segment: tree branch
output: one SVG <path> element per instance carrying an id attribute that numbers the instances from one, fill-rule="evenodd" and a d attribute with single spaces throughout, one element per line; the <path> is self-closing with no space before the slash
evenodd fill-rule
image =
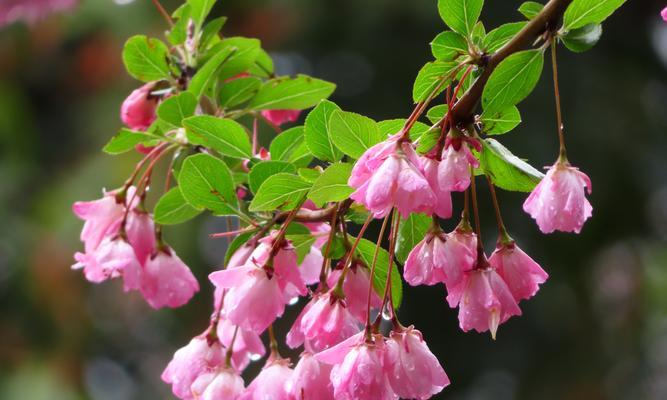
<path id="1" fill-rule="evenodd" d="M 574 0 L 550 0 L 539 14 L 532 19 L 521 31 L 504 46 L 488 58 L 487 63 L 482 73 L 472 86 L 451 110 L 453 121 L 457 124 L 464 124 L 472 122 L 473 115 L 482 95 L 484 87 L 492 73 L 499 63 L 509 56 L 529 46 L 548 30 L 556 28 L 558 22 L 562 17 L 569 4 Z"/>

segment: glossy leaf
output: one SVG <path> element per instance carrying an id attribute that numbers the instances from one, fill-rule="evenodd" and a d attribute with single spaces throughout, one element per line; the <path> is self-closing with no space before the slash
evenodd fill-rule
<path id="1" fill-rule="evenodd" d="M 436 95 L 444 91 L 451 80 L 452 73 L 458 66 L 458 64 L 454 62 L 442 61 L 436 61 L 425 64 L 419 72 L 413 86 L 413 101 L 417 103 L 425 100 L 439 87 L 435 94 Z"/>
<path id="2" fill-rule="evenodd" d="M 509 191 L 530 192 L 541 180 L 545 175 L 527 163 L 514 155 L 506 148 L 496 140 L 492 139 L 486 139 L 482 141 L 483 147 L 480 157 L 481 168 L 491 179 L 496 186 Z"/>
<path id="3" fill-rule="evenodd" d="M 245 72 L 255 63 L 261 52 L 261 42 L 255 38 L 237 37 L 232 37 L 224 39 L 214 46 L 213 50 L 219 48 L 224 50 L 228 49 L 233 51 L 231 57 L 218 69 L 217 78 L 223 81 L 236 76 L 240 73 Z"/>
<path id="4" fill-rule="evenodd" d="M 499 27 L 491 31 L 484 37 L 482 46 L 488 53 L 492 53 L 500 49 L 506 44 L 522 29 L 526 26 L 527 22 L 516 22 L 502 25 Z"/>
<path id="5" fill-rule="evenodd" d="M 161 197 L 155 206 L 154 211 L 154 216 L 155 222 L 164 225 L 179 224 L 189 220 L 200 214 L 201 210 L 198 210 L 190 205 L 184 198 L 179 187 L 175 187 L 171 189 Z"/>
<path id="6" fill-rule="evenodd" d="M 187 0 L 187 4 L 189 4 L 191 11 L 190 15 L 196 24 L 196 26 L 201 27 L 216 1 L 217 0 Z"/>
<path id="7" fill-rule="evenodd" d="M 434 124 L 440 121 L 444 117 L 448 110 L 448 106 L 445 104 L 442 104 L 434 106 L 428 110 L 426 115 L 430 122 Z"/>
<path id="8" fill-rule="evenodd" d="M 219 92 L 219 106 L 225 108 L 233 107 L 243 103 L 251 99 L 258 91 L 261 85 L 261 80 L 253 77 L 246 77 L 232 80 L 223 84 Z"/>
<path id="9" fill-rule="evenodd" d="M 482 0 L 438 0 L 438 6 L 439 14 L 445 23 L 454 31 L 464 36 L 470 36 L 481 13 L 484 1 Z"/>
<path id="10" fill-rule="evenodd" d="M 567 30 L 571 30 L 579 28 L 589 24 L 601 23 L 610 16 L 613 12 L 624 4 L 626 0 L 574 0 L 567 9 L 564 15 L 563 22 L 563 29 Z"/>
<path id="11" fill-rule="evenodd" d="M 334 162 L 340 160 L 343 154 L 334 144 L 329 134 L 329 118 L 333 112 L 341 109 L 334 103 L 327 100 L 322 100 L 306 117 L 304 129 L 305 143 L 312 154 L 324 161 Z"/>
<path id="12" fill-rule="evenodd" d="M 602 26 L 599 24 L 591 24 L 569 31 L 561 37 L 563 44 L 570 50 L 577 53 L 585 52 L 593 47 L 599 40 L 602 34 Z"/>
<path id="13" fill-rule="evenodd" d="M 160 103 L 156 111 L 158 118 L 176 127 L 181 127 L 183 119 L 194 115 L 197 104 L 197 99 L 189 92 L 183 92 L 175 96 L 169 97 Z"/>
<path id="14" fill-rule="evenodd" d="M 401 131 L 407 121 L 406 119 L 393 119 L 389 120 L 385 120 L 378 122 L 378 129 L 380 130 L 381 136 L 385 138 L 391 135 L 393 135 Z M 410 139 L 414 141 L 418 140 L 430 127 L 422 122 L 416 121 L 410 130 L 409 135 Z"/>
<path id="15" fill-rule="evenodd" d="M 137 35 L 128 39 L 123 48 L 122 59 L 129 74 L 135 78 L 142 81 L 147 82 L 167 79 L 170 75 L 170 71 L 168 63 L 168 48 L 162 41 L 142 35 Z"/>
<path id="16" fill-rule="evenodd" d="M 178 177 L 180 190 L 185 200 L 196 209 L 207 209 L 218 215 L 238 215 L 237 200 L 233 178 L 229 169 L 224 162 L 208 154 L 196 154 L 185 159 Z"/>
<path id="17" fill-rule="evenodd" d="M 522 122 L 519 110 L 514 106 L 507 107 L 508 108 L 498 112 L 488 114 L 483 112 L 481 119 L 483 126 L 483 132 L 489 135 L 503 134 L 512 130 Z"/>
<path id="18" fill-rule="evenodd" d="M 540 3 L 533 1 L 527 1 L 522 3 L 518 10 L 523 16 L 530 20 L 532 19 L 540 13 L 544 7 L 544 5 Z"/>
<path id="19" fill-rule="evenodd" d="M 222 65 L 230 60 L 234 54 L 238 49 L 231 47 L 220 48 L 195 74 L 190 81 L 188 88 L 188 91 L 198 99 L 214 84 L 218 77 L 218 72 Z"/>
<path id="20" fill-rule="evenodd" d="M 273 139 L 269 148 L 272 160 L 284 161 L 292 163 L 298 166 L 306 166 L 312 160 L 312 156 L 305 143 L 304 128 L 300 126 L 297 126 L 284 131 Z"/>
<path id="21" fill-rule="evenodd" d="M 313 201 L 318 207 L 322 207 L 325 203 L 341 201 L 346 199 L 355 191 L 347 183 L 352 171 L 352 165 L 347 163 L 335 163 L 328 167 L 318 178 L 313 184 L 309 192 L 307 197 Z"/>
<path id="22" fill-rule="evenodd" d="M 329 135 L 335 145 L 344 153 L 354 158 L 359 158 L 366 150 L 384 139 L 381 134 L 375 121 L 367 117 L 354 113 L 337 110 L 333 112 L 329 120 Z"/>
<path id="23" fill-rule="evenodd" d="M 270 177 L 278 173 L 284 172 L 292 174 L 296 174 L 296 167 L 289 163 L 282 161 L 263 161 L 256 164 L 250 171 L 248 177 L 249 187 L 253 193 L 257 193 L 263 182 Z"/>
<path id="24" fill-rule="evenodd" d="M 249 206 L 249 211 L 269 211 L 277 209 L 290 210 L 294 208 L 304 198 L 311 186 L 311 184 L 303 180 L 297 175 L 286 173 L 279 173 L 270 177 L 263 182 Z"/>
<path id="25" fill-rule="evenodd" d="M 157 143 L 161 138 L 158 136 L 139 131 L 134 131 L 124 128 L 122 128 L 116 135 L 112 137 L 102 150 L 108 154 L 121 154 L 130 150 L 134 149 L 136 145 L 153 142 Z"/>
<path id="26" fill-rule="evenodd" d="M 433 55 L 437 60 L 444 61 L 451 61 L 464 54 L 467 54 L 468 50 L 468 45 L 465 38 L 456 32 L 449 31 L 445 31 L 436 36 L 434 40 L 431 43 L 431 50 Z"/>
<path id="27" fill-rule="evenodd" d="M 221 154 L 230 157 L 248 159 L 252 157 L 251 143 L 245 130 L 242 125 L 235 121 L 230 119 L 223 119 L 208 115 L 201 115 L 188 118 L 183 121 L 186 128 L 188 139 L 191 143 L 205 146 L 217 151 Z"/>
<path id="28" fill-rule="evenodd" d="M 541 50 L 528 50 L 513 54 L 501 62 L 491 75 L 484 89 L 482 99 L 482 104 L 485 112 L 490 114 L 499 112 L 509 107 L 517 104 L 528 96 L 532 91 L 539 80 L 543 66 L 543 54 Z"/>
<path id="29" fill-rule="evenodd" d="M 335 88 L 335 84 L 304 75 L 300 75 L 295 78 L 290 78 L 286 77 L 273 79 L 266 82 L 249 104 L 249 108 L 258 110 L 281 109 L 301 110 L 314 106 L 332 94 Z"/>

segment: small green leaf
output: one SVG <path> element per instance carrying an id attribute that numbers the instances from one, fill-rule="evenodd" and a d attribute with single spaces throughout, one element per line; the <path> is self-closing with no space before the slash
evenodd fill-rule
<path id="1" fill-rule="evenodd" d="M 290 210 L 297 206 L 307 193 L 311 186 L 311 184 L 305 181 L 296 175 L 287 173 L 279 173 L 270 177 L 263 182 L 249 206 L 249 210 L 254 212 L 259 211 L 269 211 L 277 209 Z"/>
<path id="2" fill-rule="evenodd" d="M 517 22 L 501 25 L 501 26 L 490 31 L 483 39 L 482 46 L 488 53 L 492 53 L 500 49 L 506 44 L 520 31 L 526 26 L 527 22 Z"/>
<path id="3" fill-rule="evenodd" d="M 189 220 L 200 214 L 201 211 L 194 208 L 186 202 L 182 195 L 179 187 L 174 187 L 162 196 L 157 203 L 154 209 L 154 216 L 155 222 L 164 225 L 179 224 Z"/>
<path id="4" fill-rule="evenodd" d="M 378 128 L 383 138 L 395 134 L 401 131 L 405 125 L 407 121 L 406 119 L 393 119 L 389 120 L 385 120 L 378 122 Z M 430 127 L 422 122 L 416 121 L 410 130 L 409 136 L 412 141 L 417 141 L 424 133 L 430 129 Z"/>
<path id="5" fill-rule="evenodd" d="M 269 150 L 271 155 L 272 160 L 284 161 L 292 163 L 298 166 L 306 166 L 312 160 L 312 156 L 305 143 L 304 132 L 304 127 L 300 126 L 297 126 L 284 131 L 279 135 L 275 137 L 271 143 Z"/>
<path id="6" fill-rule="evenodd" d="M 308 198 L 312 200 L 318 207 L 322 207 L 325 203 L 342 201 L 348 198 L 354 191 L 347 183 L 352 171 L 352 165 L 345 163 L 335 163 L 328 167 L 319 177 L 314 183 L 308 194 Z"/>
<path id="7" fill-rule="evenodd" d="M 306 256 L 310 253 L 312 245 L 313 245 L 316 239 L 315 237 L 308 233 L 309 234 L 300 234 L 286 235 L 286 237 L 292 244 L 297 254 L 297 264 L 301 264 Z"/>
<path id="8" fill-rule="evenodd" d="M 170 71 L 168 63 L 168 55 L 169 51 L 166 45 L 162 41 L 142 35 L 132 36 L 125 44 L 122 55 L 123 61 L 127 70 L 130 75 L 139 80 L 146 82 L 161 80 L 166 79 L 170 76 Z"/>
<path id="9" fill-rule="evenodd" d="M 293 165 L 283 161 L 262 161 L 254 166 L 249 173 L 248 178 L 250 188 L 253 193 L 257 193 L 263 182 L 270 177 L 278 173 L 284 172 L 292 174 L 296 174 L 296 169 Z"/>
<path id="10" fill-rule="evenodd" d="M 318 103 L 332 94 L 335 89 L 335 84 L 304 75 L 300 75 L 295 78 L 283 77 L 270 80 L 265 83 L 250 103 L 249 108 L 257 110 L 282 109 L 300 110 L 314 106 Z"/>
<path id="11" fill-rule="evenodd" d="M 232 47 L 225 47 L 216 52 L 214 56 L 209 59 L 194 75 L 191 80 L 188 87 L 188 91 L 198 99 L 214 84 L 218 76 L 218 72 L 222 65 L 230 60 L 237 49 Z"/>
<path id="12" fill-rule="evenodd" d="M 191 9 L 191 17 L 195 22 L 198 27 L 201 27 L 216 1 L 217 0 L 187 0 L 187 4 L 189 4 Z"/>
<path id="13" fill-rule="evenodd" d="M 186 201 L 196 209 L 208 209 L 217 215 L 238 215 L 237 200 L 233 178 L 229 169 L 223 161 L 208 154 L 196 154 L 185 159 L 178 177 L 181 192 Z"/>
<path id="14" fill-rule="evenodd" d="M 299 168 L 297 172 L 300 177 L 306 181 L 310 183 L 313 183 L 321 176 L 322 172 L 318 167 L 318 169 L 304 168 Z"/>
<path id="15" fill-rule="evenodd" d="M 570 50 L 577 53 L 585 52 L 593 47 L 599 40 L 602 34 L 602 26 L 599 24 L 589 24 L 579 28 L 569 31 L 561 37 L 564 45 Z"/>
<path id="16" fill-rule="evenodd" d="M 451 61 L 457 58 L 461 55 L 468 53 L 468 45 L 465 38 L 456 32 L 449 31 L 445 31 L 436 36 L 434 40 L 431 43 L 431 50 L 433 55 L 437 60 L 444 61 Z"/>
<path id="17" fill-rule="evenodd" d="M 375 121 L 367 117 L 354 113 L 337 110 L 331 114 L 329 121 L 329 135 L 335 145 L 344 153 L 354 158 L 359 158 L 367 149 L 380 142 L 384 139 L 381 134 Z"/>
<path id="18" fill-rule="evenodd" d="M 491 75 L 484 89 L 482 99 L 482 104 L 485 112 L 490 113 L 495 113 L 517 104 L 528 96 L 534 88 L 539 80 L 543 66 L 543 54 L 541 50 L 528 50 L 513 54 L 501 62 Z"/>
<path id="19" fill-rule="evenodd" d="M 439 86 L 439 89 L 435 92 L 434 96 L 445 90 L 449 82 L 451 82 L 451 77 L 455 69 L 459 68 L 457 62 L 439 61 L 426 63 L 419 72 L 413 86 L 413 101 L 416 103 L 426 100 Z"/>
<path id="20" fill-rule="evenodd" d="M 591 24 L 601 23 L 610 16 L 613 12 L 624 4 L 626 0 L 574 0 L 568 7 L 564 15 L 563 24 L 563 29 L 568 30 L 573 30 Z"/>
<path id="21" fill-rule="evenodd" d="M 170 30 L 167 35 L 168 40 L 171 44 L 176 45 L 184 43 L 187 37 L 187 26 L 190 19 L 190 6 L 187 4 L 183 4 L 173 13 L 173 17 L 177 19 L 174 25 Z"/>
<path id="22" fill-rule="evenodd" d="M 423 240 L 432 223 L 432 218 L 423 214 L 417 214 L 413 213 L 406 219 L 402 219 L 399 228 L 396 244 L 396 257 L 401 263 L 405 263 L 409 254 L 418 243 Z"/>
<path id="23" fill-rule="evenodd" d="M 446 24 L 454 31 L 464 36 L 470 36 L 483 8 L 484 0 L 438 0 L 438 9 L 441 17 Z"/>
<path id="24" fill-rule="evenodd" d="M 245 77 L 232 80 L 223 84 L 219 93 L 219 106 L 225 108 L 229 108 L 243 103 L 251 99 L 258 91 L 261 85 L 261 81 L 259 78 L 249 77 Z"/>
<path id="25" fill-rule="evenodd" d="M 431 129 L 423 134 L 420 139 L 417 146 L 416 151 L 421 154 L 424 154 L 430 151 L 437 143 L 441 135 L 441 128 L 435 128 Z"/>
<path id="26" fill-rule="evenodd" d="M 483 126 L 483 132 L 489 135 L 495 135 L 507 133 L 512 130 L 522 122 L 519 110 L 515 106 L 511 106 L 506 109 L 491 114 L 483 113 L 481 119 Z"/>
<path id="27" fill-rule="evenodd" d="M 445 104 L 441 104 L 433 107 L 428 110 L 426 115 L 430 122 L 434 124 L 438 122 L 443 119 L 448 110 L 448 106 Z"/>
<path id="28" fill-rule="evenodd" d="M 248 159 L 252 157 L 251 143 L 245 130 L 242 125 L 235 121 L 230 119 L 223 119 L 208 115 L 200 115 L 187 118 L 182 122 L 186 128 L 189 142 L 211 148 L 223 155 L 235 158 Z"/>
<path id="29" fill-rule="evenodd" d="M 273 61 L 266 51 L 260 48 L 255 61 L 253 65 L 248 69 L 248 73 L 252 75 L 268 78 L 274 73 L 274 65 Z"/>
<path id="30" fill-rule="evenodd" d="M 105 153 L 114 155 L 123 153 L 133 149 L 136 145 L 154 141 L 159 141 L 160 137 L 148 134 L 146 132 L 134 131 L 124 128 L 122 128 L 102 149 Z"/>
<path id="31" fill-rule="evenodd" d="M 492 139 L 486 139 L 482 141 L 483 149 L 480 156 L 481 169 L 489 176 L 494 184 L 500 188 L 510 191 L 528 192 L 532 191 L 545 175 L 527 163 L 514 155 L 506 148 L 496 140 Z"/>
<path id="32" fill-rule="evenodd" d="M 215 44 L 219 39 L 218 35 L 220 31 L 228 19 L 225 17 L 219 17 L 212 20 L 204 26 L 204 28 L 202 31 L 200 42 L 200 48 L 205 49 L 211 44 Z"/>
<path id="33" fill-rule="evenodd" d="M 306 117 L 304 130 L 305 142 L 311 153 L 318 158 L 324 161 L 334 162 L 340 160 L 343 154 L 333 143 L 329 134 L 329 129 L 328 125 L 331 114 L 335 111 L 341 109 L 334 103 L 327 100 L 322 100 Z"/>
<path id="34" fill-rule="evenodd" d="M 221 65 L 218 71 L 217 78 L 222 81 L 234 77 L 240 73 L 245 72 L 254 64 L 261 52 L 261 43 L 258 39 L 242 37 L 232 37 L 224 39 L 214 46 L 211 51 L 213 51 L 218 48 L 233 50 L 233 54 L 225 63 Z"/>
<path id="35" fill-rule="evenodd" d="M 518 11 L 525 17 L 530 20 L 537 16 L 541 12 L 544 7 L 543 4 L 532 1 L 526 1 L 519 7 Z"/>
<path id="36" fill-rule="evenodd" d="M 380 248 L 378 254 L 374 275 L 372 280 L 374 289 L 379 296 L 383 296 L 389 268 L 389 254 L 384 248 Z M 361 238 L 356 251 L 361 260 L 369 269 L 372 265 L 376 248 L 376 244 L 366 239 Z M 396 264 L 392 262 L 391 288 L 394 306 L 398 309 L 402 301 L 402 296 L 403 292 L 402 285 L 402 281 Z M 351 236 L 353 242 L 356 239 Z"/>
<path id="37" fill-rule="evenodd" d="M 197 99 L 189 92 L 183 92 L 175 96 L 170 97 L 161 102 L 156 111 L 158 118 L 176 127 L 182 127 L 182 120 L 193 115 L 197 105 Z"/>

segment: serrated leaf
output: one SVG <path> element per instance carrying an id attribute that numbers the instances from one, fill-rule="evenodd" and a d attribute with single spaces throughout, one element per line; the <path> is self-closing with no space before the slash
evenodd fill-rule
<path id="1" fill-rule="evenodd" d="M 297 126 L 284 131 L 279 135 L 275 137 L 271 143 L 269 150 L 271 155 L 272 160 L 284 161 L 292 163 L 298 166 L 306 166 L 312 160 L 312 156 L 305 143 L 304 132 L 304 127 L 300 126 Z"/>
<path id="2" fill-rule="evenodd" d="M 284 172 L 292 174 L 296 174 L 296 167 L 289 163 L 282 161 L 263 161 L 256 164 L 250 171 L 248 176 L 248 180 L 250 188 L 253 193 L 257 193 L 263 182 L 270 177 L 278 173 Z"/>
<path id="3" fill-rule="evenodd" d="M 464 54 L 468 54 L 468 45 L 465 38 L 456 32 L 446 31 L 437 35 L 431 43 L 431 50 L 433 55 L 437 60 L 444 61 L 451 61 Z"/>
<path id="4" fill-rule="evenodd" d="M 258 91 L 261 85 L 261 81 L 259 78 L 249 77 L 245 77 L 228 81 L 223 84 L 219 92 L 219 106 L 225 108 L 229 108 L 243 103 L 251 99 Z"/>
<path id="5" fill-rule="evenodd" d="M 428 110 L 426 115 L 430 122 L 434 124 L 438 122 L 443 119 L 448 110 L 448 105 L 444 104 L 440 104 L 433 107 Z"/>
<path id="6" fill-rule="evenodd" d="M 197 99 L 189 92 L 183 92 L 177 95 L 167 98 L 160 103 L 156 111 L 158 118 L 176 127 L 182 127 L 182 120 L 193 115 L 197 105 Z"/>
<path id="7" fill-rule="evenodd" d="M 145 133 L 147 132 L 134 131 L 124 128 L 122 128 L 115 136 L 111 138 L 107 144 L 102 149 L 105 153 L 114 155 L 121 154 L 130 150 L 134 149 L 136 145 L 155 141 L 156 143 L 161 139 L 159 137 Z"/>
<path id="8" fill-rule="evenodd" d="M 509 191 L 530 192 L 541 180 L 545 175 L 527 163 L 514 155 L 510 151 L 497 141 L 493 139 L 486 139 L 482 141 L 483 147 L 480 157 L 481 168 L 491 179 L 494 184 L 498 187 Z"/>
<path id="9" fill-rule="evenodd" d="M 249 210 L 254 212 L 259 211 L 269 211 L 277 209 L 290 210 L 297 206 L 307 193 L 311 186 L 311 184 L 305 181 L 296 175 L 287 173 L 279 173 L 270 177 L 263 182 L 249 206 Z"/>
<path id="10" fill-rule="evenodd" d="M 396 244 L 396 257 L 401 263 L 405 263 L 409 254 L 418 243 L 423 240 L 432 224 L 432 218 L 423 214 L 417 214 L 413 213 L 406 219 L 402 219 L 399 228 Z"/>
<path id="11" fill-rule="evenodd" d="M 201 210 L 198 210 L 191 206 L 183 197 L 179 187 L 174 187 L 162 196 L 157 203 L 154 209 L 154 216 L 155 222 L 164 225 L 179 224 L 189 220 L 200 214 Z"/>
<path id="12" fill-rule="evenodd" d="M 484 112 L 493 113 L 501 111 L 509 107 L 517 104 L 528 96 L 532 91 L 539 80 L 543 66 L 543 54 L 541 50 L 528 50 L 513 54 L 501 62 L 492 73 L 484 89 L 482 97 L 482 103 Z"/>
<path id="13" fill-rule="evenodd" d="M 216 52 L 194 75 L 191 80 L 188 87 L 188 91 L 198 99 L 212 86 L 217 79 L 219 70 L 223 64 L 229 61 L 233 55 L 238 49 L 231 47 L 225 47 Z"/>
<path id="14" fill-rule="evenodd" d="M 318 178 L 313 184 L 307 196 L 311 200 L 319 207 L 322 207 L 325 203 L 342 201 L 348 198 L 354 191 L 347 183 L 352 171 L 352 165 L 345 163 L 335 163 L 328 167 Z"/>
<path id="15" fill-rule="evenodd" d="M 454 31 L 464 36 L 470 36 L 483 8 L 483 0 L 438 0 L 438 6 L 439 14 L 445 23 Z"/>
<path id="16" fill-rule="evenodd" d="M 517 22 L 501 25 L 501 26 L 490 31 L 484 38 L 482 43 L 482 47 L 486 52 L 491 53 L 495 52 L 501 48 L 506 44 L 519 32 L 527 25 L 527 22 Z"/>
<path id="17" fill-rule="evenodd" d="M 170 76 L 170 71 L 168 63 L 168 48 L 162 41 L 153 38 L 149 38 L 144 35 L 137 35 L 128 39 L 123 48 L 122 59 L 129 74 L 135 78 L 144 82 L 148 82 L 166 79 Z"/>
<path id="18" fill-rule="evenodd" d="M 481 119 L 483 126 L 483 132 L 489 135 L 495 135 L 507 133 L 512 130 L 522 122 L 519 110 L 515 106 L 511 106 L 506 109 L 501 111 L 489 114 L 485 113 L 482 114 Z"/>
<path id="19" fill-rule="evenodd" d="M 318 103 L 332 94 L 336 86 L 335 84 L 304 75 L 299 75 L 295 78 L 291 78 L 285 77 L 273 79 L 266 82 L 249 104 L 249 108 L 257 110 L 284 109 L 299 110 L 308 108 L 314 106 Z"/>
<path id="20" fill-rule="evenodd" d="M 331 115 L 329 121 L 329 135 L 335 145 L 344 153 L 354 158 L 359 158 L 367 149 L 384 140 L 375 121 L 367 117 L 355 113 L 336 110 Z"/>
<path id="21" fill-rule="evenodd" d="M 574 0 L 568 7 L 564 15 L 563 22 L 563 29 L 567 30 L 571 30 L 579 28 L 589 24 L 601 23 L 610 16 L 613 12 L 624 4 L 626 0 Z"/>
<path id="22" fill-rule="evenodd" d="M 183 122 L 186 129 L 189 143 L 202 145 L 215 150 L 223 155 L 235 158 L 248 159 L 252 157 L 251 143 L 245 130 L 238 122 L 230 119 L 223 119 L 208 115 L 200 115 L 186 118 Z"/>
<path id="23" fill-rule="evenodd" d="M 413 101 L 416 103 L 426 100 L 439 86 L 439 89 L 435 92 L 434 96 L 442 92 L 451 80 L 452 73 L 458 66 L 457 62 L 441 61 L 436 61 L 425 64 L 419 72 L 413 86 Z"/>
<path id="24" fill-rule="evenodd" d="M 187 38 L 187 26 L 190 19 L 190 7 L 187 3 L 182 5 L 176 10 L 174 12 L 172 16 L 177 19 L 174 25 L 170 30 L 167 35 L 167 37 L 170 43 L 176 45 L 184 43 Z"/>
<path id="25" fill-rule="evenodd" d="M 304 129 L 305 143 L 312 154 L 323 161 L 335 162 L 341 159 L 343 154 L 333 143 L 329 134 L 328 120 L 333 112 L 341 109 L 334 103 L 327 100 L 322 100 L 306 117 Z"/>
<path id="26" fill-rule="evenodd" d="M 533 19 L 536 16 L 541 12 L 544 7 L 543 4 L 532 1 L 526 1 L 519 7 L 518 11 L 525 17 L 529 20 Z"/>
<path id="27" fill-rule="evenodd" d="M 187 4 L 189 4 L 191 11 L 190 15 L 198 27 L 201 27 L 216 1 L 217 0 L 187 0 Z"/>
<path id="28" fill-rule="evenodd" d="M 201 36 L 200 43 L 200 48 L 205 49 L 209 47 L 209 45 L 214 44 L 220 40 L 218 35 L 220 31 L 228 19 L 225 17 L 219 17 L 212 20 L 204 26 Z"/>
<path id="29" fill-rule="evenodd" d="M 585 52 L 594 46 L 599 40 L 602 34 L 602 26 L 599 24 L 591 24 L 569 31 L 561 37 L 563 44 L 570 50 L 577 53 Z"/>
<path id="30" fill-rule="evenodd" d="M 178 177 L 180 190 L 185 200 L 196 209 L 207 209 L 218 215 L 235 215 L 239 213 L 237 206 L 237 200 L 233 178 L 229 169 L 224 162 L 208 154 L 196 154 L 185 159 Z"/>
<path id="31" fill-rule="evenodd" d="M 384 248 L 380 248 L 378 254 L 374 275 L 372 280 L 373 288 L 380 297 L 383 296 L 389 268 L 389 254 Z M 393 300 L 396 310 L 401 306 L 403 292 L 402 282 L 396 263 L 392 263 L 391 286 Z M 361 238 L 356 251 L 362 262 L 370 268 L 372 264 L 376 248 L 376 244 L 366 239 Z M 355 240 L 352 236 L 351 241 Z"/>

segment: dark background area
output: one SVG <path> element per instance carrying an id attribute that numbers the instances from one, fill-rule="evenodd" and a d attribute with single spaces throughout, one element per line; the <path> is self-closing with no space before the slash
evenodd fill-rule
<path id="1" fill-rule="evenodd" d="M 221 263 L 225 242 L 207 239 L 208 233 L 222 230 L 220 221 L 204 216 L 182 226 L 166 229 L 166 238 L 193 269 L 204 289 L 183 309 L 153 312 L 136 294 L 124 295 L 118 282 L 91 285 L 70 268 L 81 224 L 70 211 L 72 201 L 98 198 L 102 188 L 119 187 L 140 157 L 134 153 L 112 158 L 99 149 L 119 129 L 119 104 L 138 83 L 125 74 L 119 55 L 125 38 L 142 32 L 160 37 L 167 26 L 148 0 L 83 0 L 78 8 L 29 26 L 16 24 L 0 29 L 0 399 L 84 399 L 107 400 L 172 398 L 158 376 L 175 350 L 205 328 L 210 312 L 211 291 L 205 276 Z M 521 304 L 524 315 L 501 326 L 495 342 L 486 334 L 460 332 L 455 310 L 447 308 L 443 287 L 407 288 L 400 318 L 421 330 L 453 382 L 437 399 L 667 399 L 667 44 L 667 24 L 660 19 L 661 1 L 631 0 L 604 24 L 603 38 L 593 50 L 579 55 L 560 50 L 561 92 L 570 160 L 592 178 L 594 214 L 580 235 L 563 234 L 543 235 L 521 208 L 525 193 L 498 193 L 508 228 L 521 247 L 546 268 L 551 277 L 535 298 Z M 224 0 L 216 6 L 213 13 L 230 17 L 224 34 L 259 37 L 275 59 L 278 73 L 304 72 L 339 84 L 333 99 L 345 109 L 380 119 L 407 117 L 411 110 L 411 86 L 418 69 L 431 58 L 428 43 L 445 27 L 437 15 L 435 0 Z M 499 140 L 537 167 L 552 164 L 558 149 L 549 65 L 537 89 L 520 107 L 524 124 Z M 515 11 L 522 1 L 488 1 L 482 18 L 488 28 L 523 18 Z M 486 190 L 482 190 L 481 209 L 486 250 L 493 250 L 496 229 Z M 291 307 L 279 331 L 285 333 L 298 310 Z M 165 6 L 171 11 L 180 3 L 165 0 Z"/>

